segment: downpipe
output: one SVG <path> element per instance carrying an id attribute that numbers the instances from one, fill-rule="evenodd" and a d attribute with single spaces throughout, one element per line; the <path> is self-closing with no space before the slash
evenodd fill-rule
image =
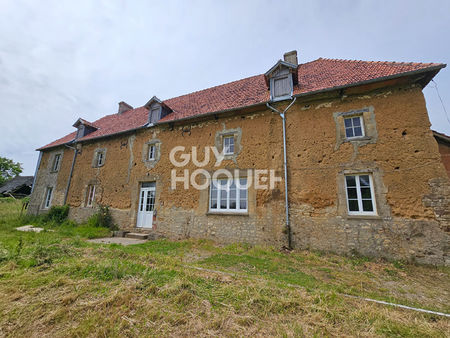
<path id="1" fill-rule="evenodd" d="M 294 97 L 289 105 L 282 112 L 271 106 L 267 101 L 266 106 L 273 111 L 279 114 L 282 119 L 283 133 L 283 147 L 284 163 L 284 167 L 285 199 L 285 203 L 286 223 L 286 227 L 288 238 L 288 249 L 292 249 L 292 239 L 290 223 L 289 211 L 288 188 L 288 175 L 287 162 L 286 129 L 286 113 L 295 102 L 297 97 Z"/>
<path id="2" fill-rule="evenodd" d="M 79 151 L 75 148 L 77 147 L 73 147 L 66 145 L 65 146 L 67 147 L 74 150 L 74 154 L 71 167 L 69 176 L 65 193 L 63 205 L 66 205 L 69 190 L 73 173 L 75 163 L 78 152 Z"/>

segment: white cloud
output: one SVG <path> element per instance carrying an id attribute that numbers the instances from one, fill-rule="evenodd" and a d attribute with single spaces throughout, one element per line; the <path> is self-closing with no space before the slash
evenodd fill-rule
<path id="1" fill-rule="evenodd" d="M 263 72 L 282 56 L 285 51 L 298 49 L 301 62 L 323 57 L 377 60 L 448 62 L 450 53 L 448 38 L 450 23 L 446 16 L 450 9 L 450 2 L 394 1 L 382 4 L 378 1 L 311 1 L 307 2 L 289 1 L 169 1 L 159 2 L 137 1 L 31 1 L 1 0 L 0 11 L 4 19 L 0 23 L 0 154 L 24 163 L 26 174 L 33 174 L 37 156 L 33 150 L 72 131 L 72 123 L 80 116 L 92 121 L 116 111 L 118 102 L 124 100 L 135 106 L 143 105 L 153 94 L 164 99 Z M 433 128 L 450 134 L 450 128 L 434 90 L 425 89 Z M 450 76 L 445 68 L 436 79 L 450 112 Z"/>

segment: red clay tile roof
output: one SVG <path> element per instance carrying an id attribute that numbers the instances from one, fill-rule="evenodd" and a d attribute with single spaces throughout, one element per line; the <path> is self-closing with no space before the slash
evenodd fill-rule
<path id="1" fill-rule="evenodd" d="M 89 126 L 93 128 L 97 128 L 97 126 L 96 126 L 92 123 L 84 119 L 80 118 L 74 123 L 74 125 L 72 126 L 77 127 L 79 123 L 80 124 L 83 124 L 87 126 Z"/>
<path id="2" fill-rule="evenodd" d="M 299 65 L 297 69 L 299 85 L 294 87 L 293 95 L 303 95 L 333 88 L 354 85 L 362 82 L 390 77 L 406 75 L 410 72 L 437 70 L 446 66 L 444 64 L 432 63 L 415 63 L 381 62 L 329 59 L 320 58 L 314 61 Z M 271 97 L 263 74 L 247 78 L 192 93 L 163 101 L 173 112 L 161 119 L 158 123 L 169 122 L 215 112 L 225 111 L 268 102 Z M 148 108 L 140 107 L 118 114 L 108 115 L 92 123 L 98 129 L 77 141 L 82 141 L 114 134 L 144 127 L 148 121 Z M 71 142 L 75 137 L 75 132 L 38 149 L 40 150 Z"/>

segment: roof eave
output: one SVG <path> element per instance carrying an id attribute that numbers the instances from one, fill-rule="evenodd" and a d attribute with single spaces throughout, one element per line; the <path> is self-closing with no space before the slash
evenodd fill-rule
<path id="1" fill-rule="evenodd" d="M 429 80 L 425 85 L 439 72 L 439 70 L 446 67 L 446 64 L 440 64 L 438 65 L 413 71 L 405 72 L 401 73 L 372 79 L 339 86 L 330 87 L 314 91 L 304 92 L 306 93 L 301 93 L 293 95 L 293 97 L 302 97 L 316 94 L 331 91 L 354 87 L 374 83 L 404 77 L 422 73 L 432 72 L 434 71 L 435 73 Z"/>
<path id="2" fill-rule="evenodd" d="M 446 135 L 447 134 L 440 133 L 436 131 L 432 130 L 433 134 L 433 135 L 435 138 L 445 142 L 445 143 L 450 144 L 450 136 Z"/>
<path id="3" fill-rule="evenodd" d="M 387 80 L 409 76 L 422 73 L 430 73 L 435 72 L 428 80 L 425 85 L 438 73 L 440 69 L 445 68 L 447 64 L 440 64 L 433 66 L 413 71 L 396 74 L 353 83 L 344 85 L 331 87 L 318 90 L 293 95 L 292 97 L 303 97 L 347 88 L 379 82 Z M 101 138 L 109 137 L 134 131 L 154 126 L 190 120 L 198 118 L 211 116 L 213 115 L 261 106 L 265 106 L 266 103 L 271 101 L 265 101 L 254 104 L 216 111 L 210 112 L 204 114 L 191 116 L 178 119 L 160 122 L 155 123 L 151 126 L 147 123 L 137 128 L 134 128 L 119 132 L 95 137 L 84 140 L 79 140 L 76 142 L 81 142 L 93 140 Z M 39 151 L 45 150 L 72 143 L 76 140 L 72 140 L 67 142 L 48 147 L 43 147 L 35 150 Z M 296 66 L 281 60 L 272 68 L 276 67 L 280 64 L 284 64 L 296 68 Z M 162 103 L 164 103 L 154 96 L 147 104 L 156 99 Z M 270 69 L 266 74 L 270 73 L 274 69 Z"/>

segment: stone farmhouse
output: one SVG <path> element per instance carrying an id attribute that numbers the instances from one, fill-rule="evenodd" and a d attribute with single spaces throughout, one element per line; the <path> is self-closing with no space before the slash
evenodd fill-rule
<path id="1" fill-rule="evenodd" d="M 446 64 L 432 63 L 371 62 L 320 58 L 300 65 L 297 60 L 297 51 L 287 53 L 265 73 L 167 100 L 153 96 L 144 106 L 136 108 L 120 101 L 118 112 L 92 122 L 79 118 L 74 124 L 74 132 L 38 149 L 40 155 L 28 213 L 37 214 L 45 212 L 53 205 L 69 204 L 71 220 L 83 221 L 97 211 L 99 205 L 108 205 L 115 221 L 123 230 L 161 235 L 170 238 L 207 238 L 221 243 L 242 242 L 345 253 L 356 252 L 368 256 L 410 260 L 430 264 L 449 264 L 450 184 L 430 123 L 422 90 Z M 221 162 L 213 154 L 215 149 Z"/>

